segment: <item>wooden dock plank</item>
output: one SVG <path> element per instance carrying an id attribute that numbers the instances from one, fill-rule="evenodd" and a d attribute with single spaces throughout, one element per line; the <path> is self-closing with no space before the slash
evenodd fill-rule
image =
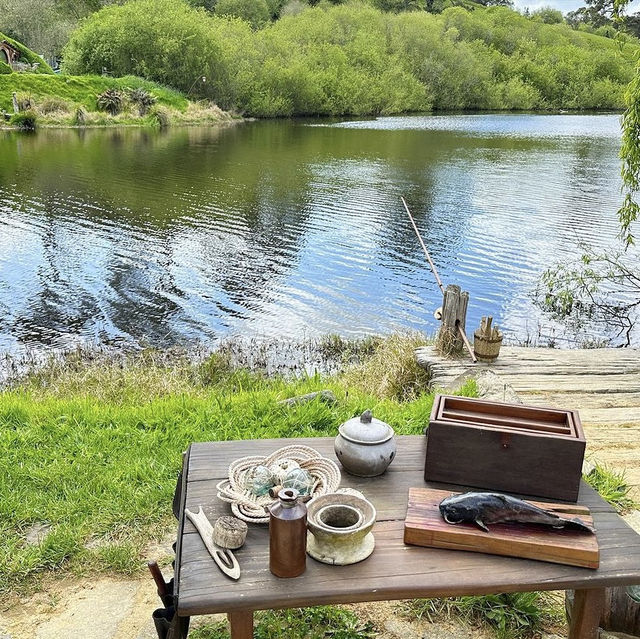
<path id="1" fill-rule="evenodd" d="M 503 347 L 497 362 L 473 364 L 469 358 L 452 360 L 441 357 L 431 345 L 416 350 L 416 360 L 431 372 L 433 387 L 452 391 L 464 375 L 491 370 L 514 389 L 524 404 L 547 406 L 579 411 L 587 440 L 587 456 L 593 456 L 599 461 L 626 471 L 626 479 L 633 486 L 632 496 L 640 500 L 640 399 L 640 349 L 569 349 L 565 350 L 545 348 Z"/>

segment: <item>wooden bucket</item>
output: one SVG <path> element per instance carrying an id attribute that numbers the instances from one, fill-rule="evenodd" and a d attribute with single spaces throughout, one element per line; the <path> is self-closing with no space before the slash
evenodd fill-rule
<path id="1" fill-rule="evenodd" d="M 494 361 L 498 357 L 503 339 L 502 335 L 496 339 L 488 339 L 480 334 L 478 330 L 474 334 L 474 353 L 477 358 L 482 361 Z"/>

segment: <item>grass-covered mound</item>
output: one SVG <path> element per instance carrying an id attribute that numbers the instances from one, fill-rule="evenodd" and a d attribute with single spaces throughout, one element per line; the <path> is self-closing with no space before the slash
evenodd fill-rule
<path id="1" fill-rule="evenodd" d="M 6 36 L 0 32 L 0 42 L 5 41 L 20 52 L 19 62 L 39 65 L 35 72 L 39 74 L 53 74 L 53 70 L 51 68 L 41 57 L 19 42 Z M 7 73 L 4 67 L 8 67 L 11 73 L 11 68 L 3 62 L 0 62 L 0 75 Z"/>
<path id="2" fill-rule="evenodd" d="M 182 452 L 193 441 L 286 437 L 335 436 L 339 424 L 369 408 L 401 433 L 421 433 L 428 420 L 434 395 L 426 390 L 427 374 L 413 362 L 414 339 L 396 337 L 371 344 L 365 362 L 339 375 L 302 377 L 289 380 L 231 366 L 226 356 L 218 354 L 198 364 L 175 358 L 168 361 L 161 354 L 148 353 L 133 357 L 72 358 L 52 364 L 0 394 L 0 544 L 0 589 L 16 589 L 30 582 L 35 575 L 65 566 L 81 570 L 94 569 L 132 572 L 141 569 L 144 543 L 166 532 L 172 524 L 171 501 Z M 277 400 L 326 388 L 334 391 L 339 401 L 333 406 L 317 401 L 287 408 Z M 32 546 L 25 542 L 27 531 L 40 523 L 52 527 L 43 542 Z"/>
<path id="3" fill-rule="evenodd" d="M 452 7 L 436 15 L 424 11 L 385 13 L 364 2 L 351 1 L 337 6 L 325 2 L 256 29 L 243 20 L 220 17 L 192 7 L 184 0 L 135 0 L 119 6 L 109 6 L 89 17 L 73 34 L 65 50 L 65 68 L 71 73 L 95 73 L 106 67 L 113 75 L 137 74 L 186 91 L 191 88 L 226 108 L 233 108 L 255 116 L 281 116 L 311 114 L 369 114 L 452 109 L 487 109 L 502 110 L 623 108 L 623 91 L 633 76 L 637 41 L 630 37 L 622 44 L 607 38 L 571 29 L 567 24 L 544 24 L 504 7 L 475 8 Z"/>
<path id="4" fill-rule="evenodd" d="M 7 75 L 0 74 L 0 109 L 12 113 L 12 93 L 16 92 L 19 101 L 37 114 L 39 123 L 63 125 L 141 124 L 143 123 L 165 125 L 173 121 L 178 123 L 220 121 L 229 117 L 215 106 L 192 103 L 179 91 L 133 76 L 115 78 L 96 75 L 89 76 L 49 75 L 21 73 Z M 121 111 L 115 115 L 100 107 L 99 96 L 110 90 L 116 90 L 122 97 Z M 153 105 L 141 114 L 139 104 L 129 97 L 137 90 L 151 96 Z"/>

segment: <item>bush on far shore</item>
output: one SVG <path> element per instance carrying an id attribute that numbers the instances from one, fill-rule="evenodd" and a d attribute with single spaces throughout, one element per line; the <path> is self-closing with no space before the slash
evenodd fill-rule
<path id="1" fill-rule="evenodd" d="M 282 12 L 280 20 L 255 30 L 267 18 L 254 12 L 247 14 L 244 0 L 220 0 L 215 16 L 205 10 L 193 8 L 183 0 L 135 0 L 121 6 L 109 6 L 89 17 L 73 35 L 64 52 L 65 70 L 70 73 L 100 73 L 104 67 L 115 75 L 135 74 L 211 100 L 224 108 L 259 117 L 302 115 L 356 115 L 452 109 L 486 109 L 503 110 L 623 108 L 623 92 L 634 72 L 635 40 L 628 40 L 622 49 L 610 39 L 574 30 L 544 14 L 534 21 L 502 6 L 469 11 L 456 6 L 436 15 L 424 11 L 385 13 L 367 3 L 354 0 L 337 6 L 327 3 Z M 271 13 L 279 11 L 279 5 L 262 1 Z"/>

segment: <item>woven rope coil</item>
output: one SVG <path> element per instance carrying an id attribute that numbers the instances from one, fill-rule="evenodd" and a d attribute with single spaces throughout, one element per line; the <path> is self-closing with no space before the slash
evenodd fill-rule
<path id="1" fill-rule="evenodd" d="M 218 497 L 231 505 L 231 510 L 235 516 L 249 523 L 268 523 L 269 517 L 264 508 L 274 501 L 269 495 L 257 496 L 246 489 L 247 476 L 256 466 L 261 465 L 268 467 L 283 460 L 292 460 L 298 463 L 300 467 L 308 471 L 314 480 L 310 495 L 314 497 L 327 493 L 336 491 L 341 481 L 340 471 L 336 463 L 331 460 L 324 458 L 314 449 L 306 446 L 298 445 L 291 445 L 277 450 L 267 457 L 259 456 L 250 456 L 238 459 L 232 462 L 229 467 L 229 477 L 217 484 Z"/>

